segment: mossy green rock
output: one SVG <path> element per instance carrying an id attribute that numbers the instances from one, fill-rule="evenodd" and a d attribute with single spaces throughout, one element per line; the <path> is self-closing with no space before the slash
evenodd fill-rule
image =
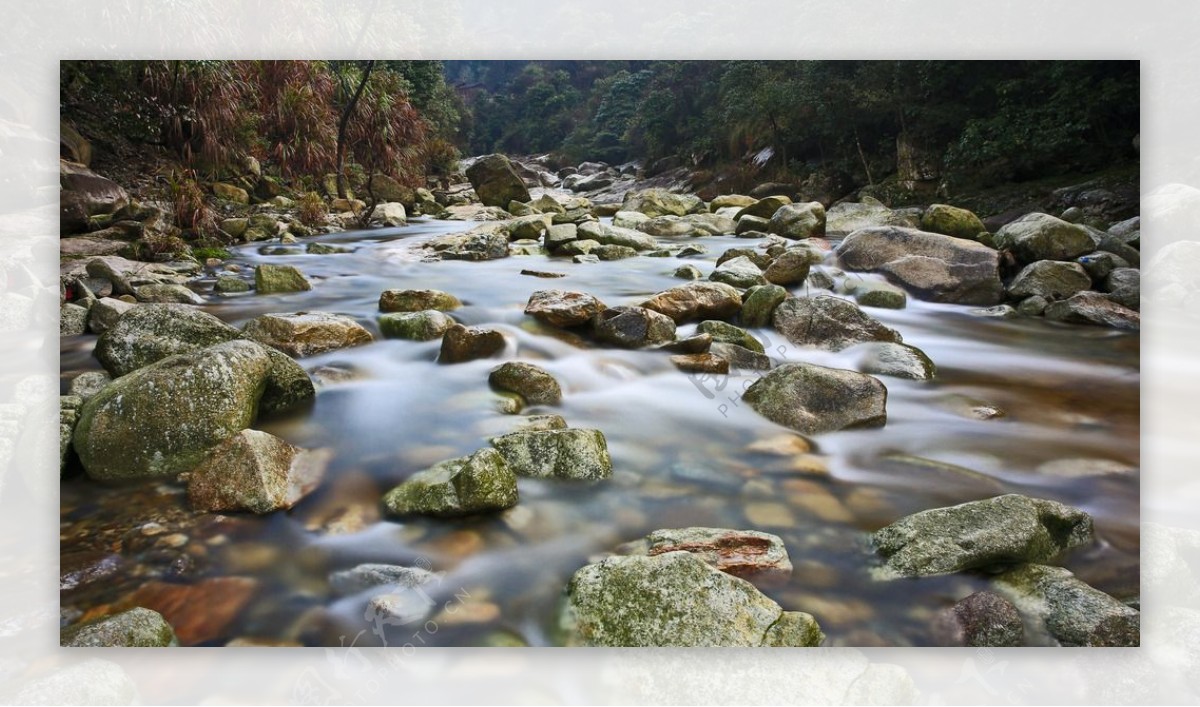
<path id="1" fill-rule="evenodd" d="M 924 211 L 920 224 L 922 230 L 970 240 L 976 240 L 979 234 L 988 230 L 979 218 L 972 211 L 944 204 L 933 204 Z"/>
<path id="2" fill-rule="evenodd" d="M 116 379 L 84 404 L 73 438 L 74 447 L 89 476 L 99 481 L 122 481 L 171 476 L 190 469 L 203 459 L 208 449 L 250 425 L 256 417 L 274 362 L 268 348 L 250 341 L 231 341 L 194 352 L 170 356 Z"/>
<path id="3" fill-rule="evenodd" d="M 755 411 L 772 421 L 805 434 L 816 434 L 848 428 L 882 426 L 886 421 L 887 390 L 878 379 L 857 372 L 802 363 L 791 363 L 779 366 L 757 380 L 745 390 L 743 398 Z"/>
<path id="4" fill-rule="evenodd" d="M 380 316 L 378 322 L 381 332 L 385 337 L 408 339 L 418 341 L 426 341 L 436 339 L 442 336 L 455 322 L 451 317 L 440 311 L 431 309 L 417 312 L 400 312 L 386 313 Z"/>
<path id="5" fill-rule="evenodd" d="M 633 211 L 642 213 L 652 218 L 665 215 L 683 216 L 692 213 L 698 213 L 707 209 L 704 203 L 698 196 L 673 193 L 661 188 L 653 188 L 641 191 L 632 191 L 627 193 L 620 208 L 621 211 Z"/>
<path id="6" fill-rule="evenodd" d="M 498 452 L 492 449 L 482 449 L 469 456 L 444 461 L 411 477 L 387 493 L 383 499 L 384 508 L 391 516 L 424 515 L 451 517 L 502 510 L 514 506 L 518 501 L 518 492 L 515 475 Z"/>
<path id="7" fill-rule="evenodd" d="M 807 278 L 810 270 L 811 260 L 807 251 L 800 250 L 787 250 L 774 259 L 768 266 L 763 274 L 766 281 L 778 285 L 793 285 L 803 283 Z"/>
<path id="8" fill-rule="evenodd" d="M 746 216 L 752 216 L 769 221 L 780 208 L 784 206 L 792 203 L 789 197 L 781 195 L 768 196 L 752 204 L 741 209 L 734 217 L 734 221 L 739 221 Z M 767 230 L 765 228 L 754 230 Z"/>
<path id="9" fill-rule="evenodd" d="M 859 343 L 874 341 L 901 341 L 900 334 L 862 311 L 853 302 L 830 296 L 816 296 L 800 298 L 790 298 L 778 306 L 773 313 L 773 326 L 793 344 L 800 346 L 812 346 L 833 351 L 838 351 Z"/>
<path id="10" fill-rule="evenodd" d="M 94 353 L 102 366 L 117 378 L 170 355 L 193 352 L 205 347 L 241 338 L 241 333 L 216 317 L 193 307 L 180 304 L 144 304 L 133 307 L 119 316 L 98 339 Z"/>
<path id="11" fill-rule="evenodd" d="M 1140 645 L 1140 612 L 1079 580 L 1066 569 L 1027 563 L 995 577 L 994 584 L 996 589 L 1047 631 L 1059 645 L 1071 647 L 1087 646 L 1120 647 L 1135 647 Z"/>
<path id="12" fill-rule="evenodd" d="M 679 551 L 650 556 L 615 556 L 579 569 L 568 583 L 566 601 L 559 620 L 565 643 L 572 646 L 634 647 L 653 646 L 692 647 L 816 646 L 824 637 L 812 616 L 798 612 L 784 612 L 781 607 L 748 582 L 715 569 L 690 552 Z"/>
<path id="13" fill-rule="evenodd" d="M 214 291 L 219 293 L 228 294 L 233 294 L 242 293 L 250 291 L 251 287 L 249 283 L 234 275 L 225 274 L 218 276 L 214 285 Z"/>
<path id="14" fill-rule="evenodd" d="M 293 266 L 281 265 L 257 265 L 255 269 L 255 287 L 259 294 L 268 294 L 307 291 L 312 289 L 312 285 L 298 269 Z"/>
<path id="15" fill-rule="evenodd" d="M 874 533 L 872 537 L 876 550 L 886 559 L 885 570 L 895 576 L 907 577 L 937 575 L 1028 562 L 1043 562 L 1053 559 L 1068 549 L 1089 543 L 1093 536 L 1092 519 L 1087 513 L 1054 501 L 1032 498 L 1016 494 L 1008 494 L 950 507 L 933 509 L 909 515 Z"/>
<path id="16" fill-rule="evenodd" d="M 1032 296 L 1040 296 L 1049 301 L 1063 300 L 1092 287 L 1092 279 L 1080 263 L 1045 260 L 1029 264 L 1016 275 L 1008 288 L 1008 295 L 1014 299 L 1021 299 Z"/>
<path id="17" fill-rule="evenodd" d="M 765 353 L 763 345 L 750 333 L 738 327 L 719 320 L 706 320 L 699 325 L 697 331 L 711 336 L 713 341 L 735 344 L 760 354 Z"/>
<path id="18" fill-rule="evenodd" d="M 506 225 L 510 240 L 530 239 L 539 240 L 547 233 L 552 221 L 551 214 L 537 214 L 529 213 L 510 221 Z"/>
<path id="19" fill-rule="evenodd" d="M 520 431 L 494 438 L 492 443 L 517 475 L 544 478 L 555 478 L 592 481 L 608 478 L 612 473 L 612 462 L 603 433 L 594 429 L 556 429 L 539 431 Z"/>
<path id="20" fill-rule="evenodd" d="M 533 405 L 553 405 L 561 402 L 562 392 L 556 379 L 546 371 L 532 364 L 520 362 L 507 362 L 492 370 L 489 376 L 491 386 L 501 391 L 514 393 L 521 396 L 526 403 Z"/>
<path id="21" fill-rule="evenodd" d="M 788 292 L 780 285 L 771 284 L 752 288 L 747 292 L 742 305 L 740 316 L 742 324 L 751 327 L 763 327 L 771 325 L 774 309 L 788 297 Z"/>
<path id="22" fill-rule="evenodd" d="M 864 280 L 854 283 L 852 291 L 856 301 L 860 306 L 890 309 L 904 309 L 907 304 L 907 295 L 902 289 L 885 282 Z"/>
<path id="23" fill-rule="evenodd" d="M 806 202 L 785 205 L 776 210 L 769 220 L 768 232 L 795 240 L 824 235 L 826 216 L 825 210 L 820 202 Z"/>
<path id="24" fill-rule="evenodd" d="M 60 644 L 64 647 L 159 647 L 178 646 L 178 641 L 172 628 L 159 612 L 140 607 L 65 628 L 60 632 Z"/>
<path id="25" fill-rule="evenodd" d="M 379 307 L 382 312 L 418 312 L 429 310 L 450 311 L 462 306 L 461 301 L 456 297 L 448 293 L 437 290 L 407 290 L 389 289 L 380 294 Z"/>
<path id="26" fill-rule="evenodd" d="M 466 170 L 466 174 L 481 202 L 487 206 L 504 207 L 513 201 L 530 202 L 530 193 L 510 160 L 502 154 L 491 154 L 479 158 Z"/>

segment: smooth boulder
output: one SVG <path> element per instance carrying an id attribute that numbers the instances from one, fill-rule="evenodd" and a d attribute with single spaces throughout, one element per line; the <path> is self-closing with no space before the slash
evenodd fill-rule
<path id="1" fill-rule="evenodd" d="M 599 430 L 570 428 L 535 431 L 523 431 L 513 432 L 493 439 L 492 444 L 515 474 L 520 476 L 592 481 L 608 478 L 612 473 L 612 462 L 603 433 Z"/>
<path id="2" fill-rule="evenodd" d="M 1070 323 L 1089 324 L 1127 330 L 1140 330 L 1140 313 L 1115 302 L 1103 294 L 1092 291 L 1082 291 L 1062 301 L 1049 303 L 1044 312 L 1046 319 Z"/>
<path id="3" fill-rule="evenodd" d="M 805 434 L 817 434 L 850 428 L 883 426 L 886 422 L 887 388 L 874 377 L 856 372 L 803 363 L 787 363 L 770 370 L 746 389 L 743 398 L 754 410 L 771 421 Z"/>
<path id="4" fill-rule="evenodd" d="M 600 311 L 593 319 L 593 331 L 597 340 L 625 348 L 638 348 L 665 343 L 674 340 L 676 328 L 675 322 L 668 316 L 644 307 L 618 306 Z"/>
<path id="5" fill-rule="evenodd" d="M 673 193 L 661 188 L 654 188 L 645 190 L 627 193 L 619 210 L 639 212 L 651 218 L 665 215 L 684 216 L 691 213 L 698 213 L 706 210 L 704 202 L 698 197 L 691 195 Z"/>
<path id="6" fill-rule="evenodd" d="M 406 290 L 390 289 L 381 293 L 379 300 L 379 309 L 383 312 L 418 312 L 427 310 L 450 311 L 462 306 L 461 301 L 453 295 L 442 291 L 429 289 L 417 290 L 410 289 Z"/>
<path id="7" fill-rule="evenodd" d="M 491 386 L 499 390 L 520 395 L 529 405 L 553 405 L 561 402 L 562 392 L 557 380 L 549 373 L 537 366 L 522 362 L 507 362 L 491 371 L 488 379 Z"/>
<path id="8" fill-rule="evenodd" d="M 428 469 L 416 473 L 387 493 L 383 499 L 384 507 L 390 516 L 425 515 L 447 517 L 461 516 L 502 510 L 516 505 L 518 501 L 516 477 L 497 450 L 485 448 L 470 455 L 441 462 Z"/>
<path id="9" fill-rule="evenodd" d="M 368 344 L 374 341 L 371 333 L 351 317 L 323 312 L 300 312 L 292 314 L 264 314 L 248 322 L 243 328 L 242 333 L 246 338 L 272 347 L 294 357 L 305 357 L 339 349 Z"/>
<path id="10" fill-rule="evenodd" d="M 824 235 L 826 218 L 826 211 L 820 202 L 788 203 L 776 210 L 769 220 L 768 227 L 768 232 L 794 240 L 799 240 L 811 237 Z"/>
<path id="11" fill-rule="evenodd" d="M 922 230 L 969 240 L 976 240 L 980 233 L 988 231 L 982 221 L 972 212 L 966 209 L 944 204 L 933 204 L 925 210 L 921 218 L 920 225 Z"/>
<path id="12" fill-rule="evenodd" d="M 1093 281 L 1080 263 L 1046 260 L 1030 263 L 1017 274 L 1008 288 L 1009 296 L 1019 300 L 1031 296 L 1039 296 L 1050 301 L 1065 299 L 1079 292 L 1089 289 Z"/>
<path id="13" fill-rule="evenodd" d="M 677 324 L 700 319 L 729 319 L 740 310 L 742 302 L 741 296 L 737 289 L 727 284 L 714 282 L 695 282 L 675 287 L 655 295 L 640 305 L 670 317 Z"/>
<path id="14" fill-rule="evenodd" d="M 775 328 L 791 343 L 800 346 L 811 346 L 833 351 L 838 351 L 860 343 L 875 341 L 899 342 L 903 339 L 900 334 L 862 311 L 852 302 L 833 296 L 798 297 L 788 298 L 774 309 L 772 320 Z"/>
<path id="15" fill-rule="evenodd" d="M 466 171 L 466 175 L 483 205 L 503 208 L 513 201 L 530 202 L 530 194 L 512 161 L 502 154 L 490 154 L 477 159 Z"/>
<path id="16" fill-rule="evenodd" d="M 993 239 L 997 248 L 1011 251 L 1021 263 L 1031 263 L 1042 260 L 1058 260 L 1069 261 L 1095 250 L 1097 244 L 1086 228 L 1043 213 L 1031 213 L 998 229 Z"/>
<path id="17" fill-rule="evenodd" d="M 1059 645 L 1070 647 L 1135 647 L 1140 645 L 1140 612 L 1081 581 L 1066 569 L 1035 564 L 1026 564 L 1005 572 L 994 579 L 995 588 L 1047 631 Z"/>
<path id="18" fill-rule="evenodd" d="M 479 327 L 469 327 L 459 324 L 453 324 L 443 335 L 438 362 L 449 364 L 458 363 L 495 356 L 504 350 L 506 342 L 502 333 L 496 330 Z"/>
<path id="19" fill-rule="evenodd" d="M 451 327 L 455 324 L 455 320 L 441 311 L 433 309 L 413 312 L 394 312 L 382 314 L 378 321 L 381 333 L 388 338 L 398 338 L 419 341 L 427 341 L 439 338 Z"/>
<path id="20" fill-rule="evenodd" d="M 190 306 L 179 304 L 145 304 L 130 307 L 113 321 L 103 314 L 109 323 L 97 341 L 94 354 L 107 371 L 115 377 L 119 377 L 171 355 L 192 352 L 209 346 L 241 338 L 239 331 L 212 315 Z"/>
<path id="21" fill-rule="evenodd" d="M 259 294 L 289 293 L 312 290 L 312 286 L 305 276 L 293 265 L 257 265 L 254 270 L 255 288 Z"/>
<path id="22" fill-rule="evenodd" d="M 524 312 L 542 322 L 551 326 L 562 328 L 572 327 L 590 322 L 594 316 L 606 308 L 603 302 L 586 293 L 557 290 L 539 290 L 531 294 Z"/>
<path id="23" fill-rule="evenodd" d="M 188 474 L 188 500 L 194 509 L 211 512 L 244 511 L 260 514 L 291 508 L 301 499 L 316 488 L 322 477 L 330 455 L 327 450 L 307 450 L 296 447 L 266 432 L 246 429 L 221 442 L 210 451 L 204 460 Z"/>

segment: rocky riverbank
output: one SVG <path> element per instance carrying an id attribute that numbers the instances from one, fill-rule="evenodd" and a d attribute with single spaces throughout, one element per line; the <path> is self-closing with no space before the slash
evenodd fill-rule
<path id="1" fill-rule="evenodd" d="M 466 182 L 405 192 L 374 207 L 375 224 L 402 239 L 409 219 L 477 222 L 421 239 L 397 251 L 411 274 L 369 294 L 373 317 L 304 309 L 257 312 L 236 326 L 220 317 L 222 303 L 254 301 L 276 310 L 337 285 L 305 263 L 353 256 L 356 244 L 322 239 L 362 225 L 363 202 L 323 199 L 324 225 L 304 224 L 296 198 L 250 168 L 242 179 L 211 185 L 225 214 L 219 228 L 260 262 L 240 263 L 234 253 L 153 252 L 176 233 L 168 207 L 131 198 L 120 186 L 64 160 L 61 335 L 90 349 L 98 367 L 63 382 L 61 469 L 66 484 L 123 490 L 164 507 L 99 508 L 119 542 L 91 546 L 70 528 L 96 522 L 87 506 L 64 501 L 64 644 L 161 645 L 248 641 L 323 643 L 340 629 L 347 608 L 371 619 L 374 641 L 387 643 L 423 621 L 468 628 L 464 643 L 521 643 L 498 587 L 483 571 L 466 572 L 462 602 L 441 582 L 448 567 L 371 561 L 330 569 L 324 559 L 304 561 L 305 587 L 289 586 L 286 596 L 309 611 L 285 632 L 253 633 L 287 605 L 256 572 L 279 561 L 287 542 L 237 539 L 273 517 L 301 517 L 314 537 L 420 531 L 459 563 L 486 562 L 478 539 L 447 551 L 445 544 L 499 523 L 488 549 L 518 552 L 545 499 L 605 499 L 625 488 L 654 497 L 630 451 L 636 423 L 595 425 L 577 404 L 578 389 L 528 337 L 564 343 L 575 350 L 661 363 L 704 395 L 739 380 L 735 404 L 773 433 L 746 446 L 754 462 L 678 472 L 747 496 L 737 526 L 696 523 L 717 513 L 675 510 L 673 525 L 639 517 L 644 536 L 597 537 L 554 563 L 574 563 L 552 616 L 539 615 L 545 642 L 573 645 L 820 645 L 827 635 L 871 623 L 808 593 L 777 588 L 830 570 L 807 555 L 819 547 L 883 593 L 901 577 L 952 577 L 957 604 L 919 606 L 928 639 L 948 645 L 1136 645 L 1136 594 L 1115 599 L 1054 564 L 1080 557 L 1097 543 L 1091 514 L 1055 499 L 1014 492 L 983 473 L 891 453 L 891 467 L 951 479 L 962 505 L 859 504 L 854 512 L 827 490 L 829 466 L 818 450 L 834 433 L 870 435 L 896 422 L 889 391 L 939 385 L 944 364 L 909 342 L 893 314 L 943 304 L 989 328 L 1022 321 L 1086 337 L 1139 329 L 1139 235 L 1137 218 L 1096 225 L 1099 212 L 1028 213 L 993 230 L 973 212 L 945 204 L 895 210 L 870 197 L 831 204 L 802 200 L 800 193 L 700 197 L 638 182 L 635 170 L 588 163 L 559 173 L 492 154 L 465 165 Z M 357 376 L 336 357 L 396 345 L 436 365 L 427 376 L 465 376 L 464 403 L 487 420 L 487 434 L 451 422 L 380 489 L 365 483 L 371 504 L 329 505 L 348 481 L 336 439 L 325 446 L 295 444 L 273 420 L 304 420 Z M 468 279 L 494 264 L 508 269 L 530 294 L 485 318 Z M 651 263 L 679 284 L 599 292 L 582 286 L 589 268 L 634 267 Z M 823 541 L 819 530 L 788 546 L 798 516 L 836 525 L 864 516 Z M 462 286 L 429 287 L 419 268 L 454 266 Z M 981 400 L 961 407 L 973 424 L 1004 418 L 1004 411 Z M 222 560 L 240 541 L 264 549 L 260 564 Z M 1093 479 L 1112 474 L 1102 461 L 1083 459 L 1065 473 Z M 429 416 L 453 415 L 456 400 L 432 401 Z M 787 472 L 763 472 L 762 456 L 786 459 Z M 196 608 L 216 593 L 224 597 L 206 619 Z M 682 459 L 667 457 L 658 464 L 674 476 Z"/>

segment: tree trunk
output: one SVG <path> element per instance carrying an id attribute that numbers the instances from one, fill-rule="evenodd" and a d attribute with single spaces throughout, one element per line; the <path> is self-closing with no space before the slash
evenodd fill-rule
<path id="1" fill-rule="evenodd" d="M 346 198 L 344 171 L 345 145 L 345 135 L 348 122 L 367 83 L 375 61 L 370 59 L 365 65 L 361 80 L 355 92 L 343 110 L 339 123 L 336 148 L 336 185 L 339 198 Z"/>
<path id="2" fill-rule="evenodd" d="M 373 168 L 369 170 L 368 177 L 365 187 L 367 199 L 366 206 L 359 215 L 359 224 L 361 228 L 366 229 L 369 225 L 370 220 L 378 204 L 378 200 L 373 190 L 373 184 L 375 173 Z"/>
<path id="3" fill-rule="evenodd" d="M 860 159 L 864 167 L 869 185 L 873 185 L 874 181 L 871 173 L 870 168 L 859 138 L 857 127 L 855 127 L 854 132 L 855 140 Z"/>

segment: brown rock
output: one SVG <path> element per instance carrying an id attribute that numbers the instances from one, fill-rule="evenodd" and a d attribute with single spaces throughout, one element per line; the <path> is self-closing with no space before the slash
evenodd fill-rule
<path id="1" fill-rule="evenodd" d="M 505 337 L 497 330 L 475 327 L 469 328 L 459 323 L 448 329 L 443 337 L 438 363 L 457 363 L 494 356 L 505 349 Z"/>
<path id="2" fill-rule="evenodd" d="M 548 325 L 563 328 L 585 324 L 606 308 L 605 304 L 590 294 L 557 290 L 540 290 L 532 293 L 527 304 L 525 313 Z"/>

